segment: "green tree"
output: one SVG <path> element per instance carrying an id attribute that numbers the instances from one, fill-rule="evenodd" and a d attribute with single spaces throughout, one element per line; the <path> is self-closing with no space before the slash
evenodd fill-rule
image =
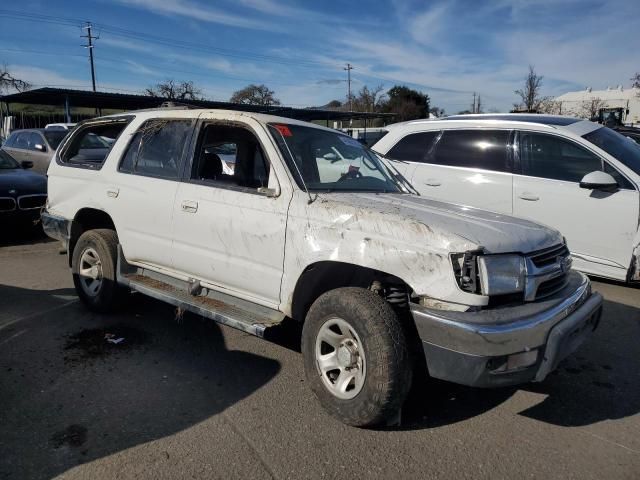
<path id="1" fill-rule="evenodd" d="M 275 92 L 263 84 L 259 85 L 251 84 L 244 88 L 234 92 L 229 101 L 233 103 L 259 105 L 267 106 L 272 105 L 280 105 L 280 101 L 274 97 Z"/>
<path id="2" fill-rule="evenodd" d="M 390 89 L 387 93 L 388 100 L 384 104 L 382 109 L 384 112 L 395 113 L 397 121 L 404 121 L 422 118 L 427 118 L 430 106 L 430 99 L 428 95 L 405 86 L 397 85 Z"/>

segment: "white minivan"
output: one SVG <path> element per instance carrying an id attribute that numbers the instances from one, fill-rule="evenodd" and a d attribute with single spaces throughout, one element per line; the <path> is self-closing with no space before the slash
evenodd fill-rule
<path id="1" fill-rule="evenodd" d="M 388 126 L 389 133 L 371 148 L 393 162 L 394 166 L 408 179 L 423 196 L 531 219 L 558 229 L 565 235 L 573 256 L 575 268 L 587 273 L 624 281 L 640 281 L 640 234 L 639 229 L 640 207 L 640 146 L 630 139 L 596 123 L 568 117 L 524 114 L 486 114 L 453 116 L 435 120 L 417 120 Z"/>

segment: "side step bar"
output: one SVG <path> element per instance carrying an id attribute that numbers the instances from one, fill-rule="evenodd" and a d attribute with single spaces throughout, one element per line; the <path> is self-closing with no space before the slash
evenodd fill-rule
<path id="1" fill-rule="evenodd" d="M 150 270 L 129 265 L 124 258 L 118 245 L 118 258 L 117 279 L 119 284 L 127 286 L 133 290 L 173 305 L 179 308 L 205 317 L 256 336 L 263 337 L 266 329 L 279 324 L 284 320 L 285 315 L 281 312 L 219 292 L 202 288 L 198 295 L 188 293 L 193 290 L 192 284 Z"/>

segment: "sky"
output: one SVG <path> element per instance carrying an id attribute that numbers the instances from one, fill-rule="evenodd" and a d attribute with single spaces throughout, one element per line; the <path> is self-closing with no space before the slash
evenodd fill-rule
<path id="1" fill-rule="evenodd" d="M 347 89 L 345 64 L 352 64 L 352 89 L 403 84 L 429 94 L 432 104 L 453 113 L 470 108 L 473 92 L 480 93 L 485 110 L 508 111 L 517 99 L 514 90 L 521 87 L 530 64 L 543 78 L 542 94 L 553 96 L 590 87 L 595 90 L 617 85 L 630 86 L 632 74 L 640 70 L 640 1 L 540 0 L 448 1 L 378 0 L 365 1 L 223 0 L 25 0 L 1 2 L 0 11 L 0 60 L 16 77 L 29 81 L 34 87 L 53 86 L 90 89 L 91 81 L 87 50 L 83 46 L 83 21 L 94 23 L 93 33 L 99 36 L 94 50 L 98 90 L 141 94 L 146 87 L 167 79 L 193 81 L 209 99 L 225 101 L 237 90 L 250 83 L 267 84 L 285 106 L 321 106 L 334 99 L 345 100 Z"/>

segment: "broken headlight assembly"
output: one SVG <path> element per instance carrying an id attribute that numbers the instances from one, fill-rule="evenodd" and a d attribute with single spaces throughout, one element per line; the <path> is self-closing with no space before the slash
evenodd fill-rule
<path id="1" fill-rule="evenodd" d="M 524 292 L 526 271 L 524 257 L 516 254 L 492 255 L 485 255 L 478 251 L 471 251 L 460 254 L 452 254 L 451 256 L 455 277 L 459 287 L 466 292 L 490 296 L 503 295 Z"/>

